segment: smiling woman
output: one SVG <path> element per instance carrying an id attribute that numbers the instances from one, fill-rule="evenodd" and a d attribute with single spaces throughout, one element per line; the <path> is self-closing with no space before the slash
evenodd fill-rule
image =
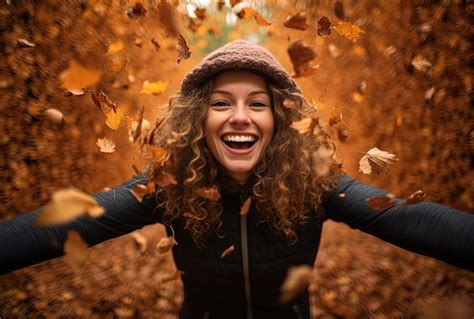
<path id="1" fill-rule="evenodd" d="M 474 216 L 433 202 L 408 203 L 372 186 L 360 183 L 344 173 L 332 157 L 335 149 L 330 137 L 318 123 L 309 118 L 311 126 L 301 133 L 292 127 L 292 123 L 300 120 L 312 107 L 305 99 L 300 89 L 269 51 L 260 46 L 240 40 L 225 45 L 209 55 L 184 78 L 179 92 L 170 99 L 167 117 L 157 125 L 148 139 L 152 157 L 146 170 L 111 191 L 94 194 L 91 202 L 105 208 L 105 214 L 98 218 L 81 218 L 53 228 L 38 227 L 35 222 L 42 210 L 34 210 L 0 224 L 0 272 L 6 272 L 61 255 L 64 248 L 56 243 L 63 243 L 71 230 L 75 230 L 90 245 L 130 232 L 147 224 L 160 223 L 165 225 L 169 239 L 159 249 L 172 249 L 175 261 L 183 280 L 185 297 L 180 313 L 181 319 L 200 318 L 256 318 L 293 319 L 310 318 L 308 293 L 305 289 L 311 278 L 311 268 L 318 252 L 323 223 L 328 218 L 341 222 L 411 251 L 436 258 L 466 269 L 474 270 Z M 370 197 L 389 198 L 392 204 L 376 212 L 366 203 Z M 299 273 L 300 281 L 285 281 L 285 276 Z M 136 190 L 148 192 L 143 198 L 137 195 Z M 321 154 L 326 154 L 324 161 L 317 160 Z"/>

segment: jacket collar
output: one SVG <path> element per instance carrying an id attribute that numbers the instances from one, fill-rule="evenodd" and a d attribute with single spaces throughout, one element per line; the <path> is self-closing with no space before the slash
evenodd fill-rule
<path id="1" fill-rule="evenodd" d="M 216 178 L 217 182 L 221 189 L 231 193 L 238 193 L 246 195 L 250 193 L 257 180 L 257 178 L 253 173 L 244 185 L 239 184 L 235 179 L 227 175 L 220 170 Z"/>

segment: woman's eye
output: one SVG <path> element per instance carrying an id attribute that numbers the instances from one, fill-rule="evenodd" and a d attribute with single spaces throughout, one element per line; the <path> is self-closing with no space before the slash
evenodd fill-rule
<path id="1" fill-rule="evenodd" d="M 252 103 L 251 106 L 263 107 L 267 106 L 266 105 L 260 102 L 254 102 L 256 103 Z"/>
<path id="2" fill-rule="evenodd" d="M 215 106 L 225 106 L 229 105 L 225 102 L 223 101 L 220 101 L 216 102 L 210 105 Z"/>

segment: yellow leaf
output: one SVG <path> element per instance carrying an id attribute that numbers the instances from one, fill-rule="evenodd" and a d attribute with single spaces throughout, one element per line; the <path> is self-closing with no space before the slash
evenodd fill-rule
<path id="1" fill-rule="evenodd" d="M 111 129 L 115 131 L 119 128 L 121 121 L 124 115 L 120 109 L 121 108 L 117 108 L 117 112 L 113 111 L 115 110 L 110 110 L 110 111 L 106 113 L 106 125 Z"/>
<path id="2" fill-rule="evenodd" d="M 107 54 L 110 55 L 115 54 L 119 52 L 124 48 L 124 44 L 123 41 L 119 40 L 119 41 L 111 43 L 108 48 Z"/>
<path id="3" fill-rule="evenodd" d="M 361 38 L 361 33 L 366 33 L 360 27 L 349 22 L 340 21 L 332 28 L 342 36 L 348 39 L 354 43 Z"/>
<path id="4" fill-rule="evenodd" d="M 39 225 L 51 225 L 67 223 L 80 216 L 85 215 L 96 217 L 100 216 L 104 213 L 104 209 L 100 206 L 97 201 L 88 195 L 78 190 L 72 188 L 57 191 L 53 194 L 51 202 L 41 209 L 41 213 L 36 220 Z"/>
<path id="5" fill-rule="evenodd" d="M 169 82 L 169 81 L 164 82 L 160 81 L 156 82 L 150 82 L 146 80 L 146 81 L 143 82 L 142 91 L 141 89 L 140 93 L 151 95 L 151 94 L 156 95 L 162 93 L 167 89 Z"/>
<path id="6" fill-rule="evenodd" d="M 271 22 L 267 21 L 261 14 L 255 11 L 254 14 L 254 18 L 257 24 L 257 25 L 262 26 L 270 26 L 271 24 Z"/>
<path id="7" fill-rule="evenodd" d="M 92 86 L 98 83 L 101 77 L 101 71 L 93 69 L 88 69 L 83 66 L 72 60 L 69 62 L 69 66 L 67 70 L 61 73 L 59 77 L 62 83 L 62 87 L 66 88 L 69 90 L 80 90 L 84 88 Z"/>

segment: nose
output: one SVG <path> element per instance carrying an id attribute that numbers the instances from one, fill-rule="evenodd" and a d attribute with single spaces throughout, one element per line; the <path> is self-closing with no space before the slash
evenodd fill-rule
<path id="1" fill-rule="evenodd" d="M 229 123 L 232 124 L 237 125 L 241 124 L 242 125 L 246 125 L 251 123 L 251 120 L 249 110 L 247 106 L 245 105 L 237 105 L 234 109 L 234 111 L 229 119 Z"/>

